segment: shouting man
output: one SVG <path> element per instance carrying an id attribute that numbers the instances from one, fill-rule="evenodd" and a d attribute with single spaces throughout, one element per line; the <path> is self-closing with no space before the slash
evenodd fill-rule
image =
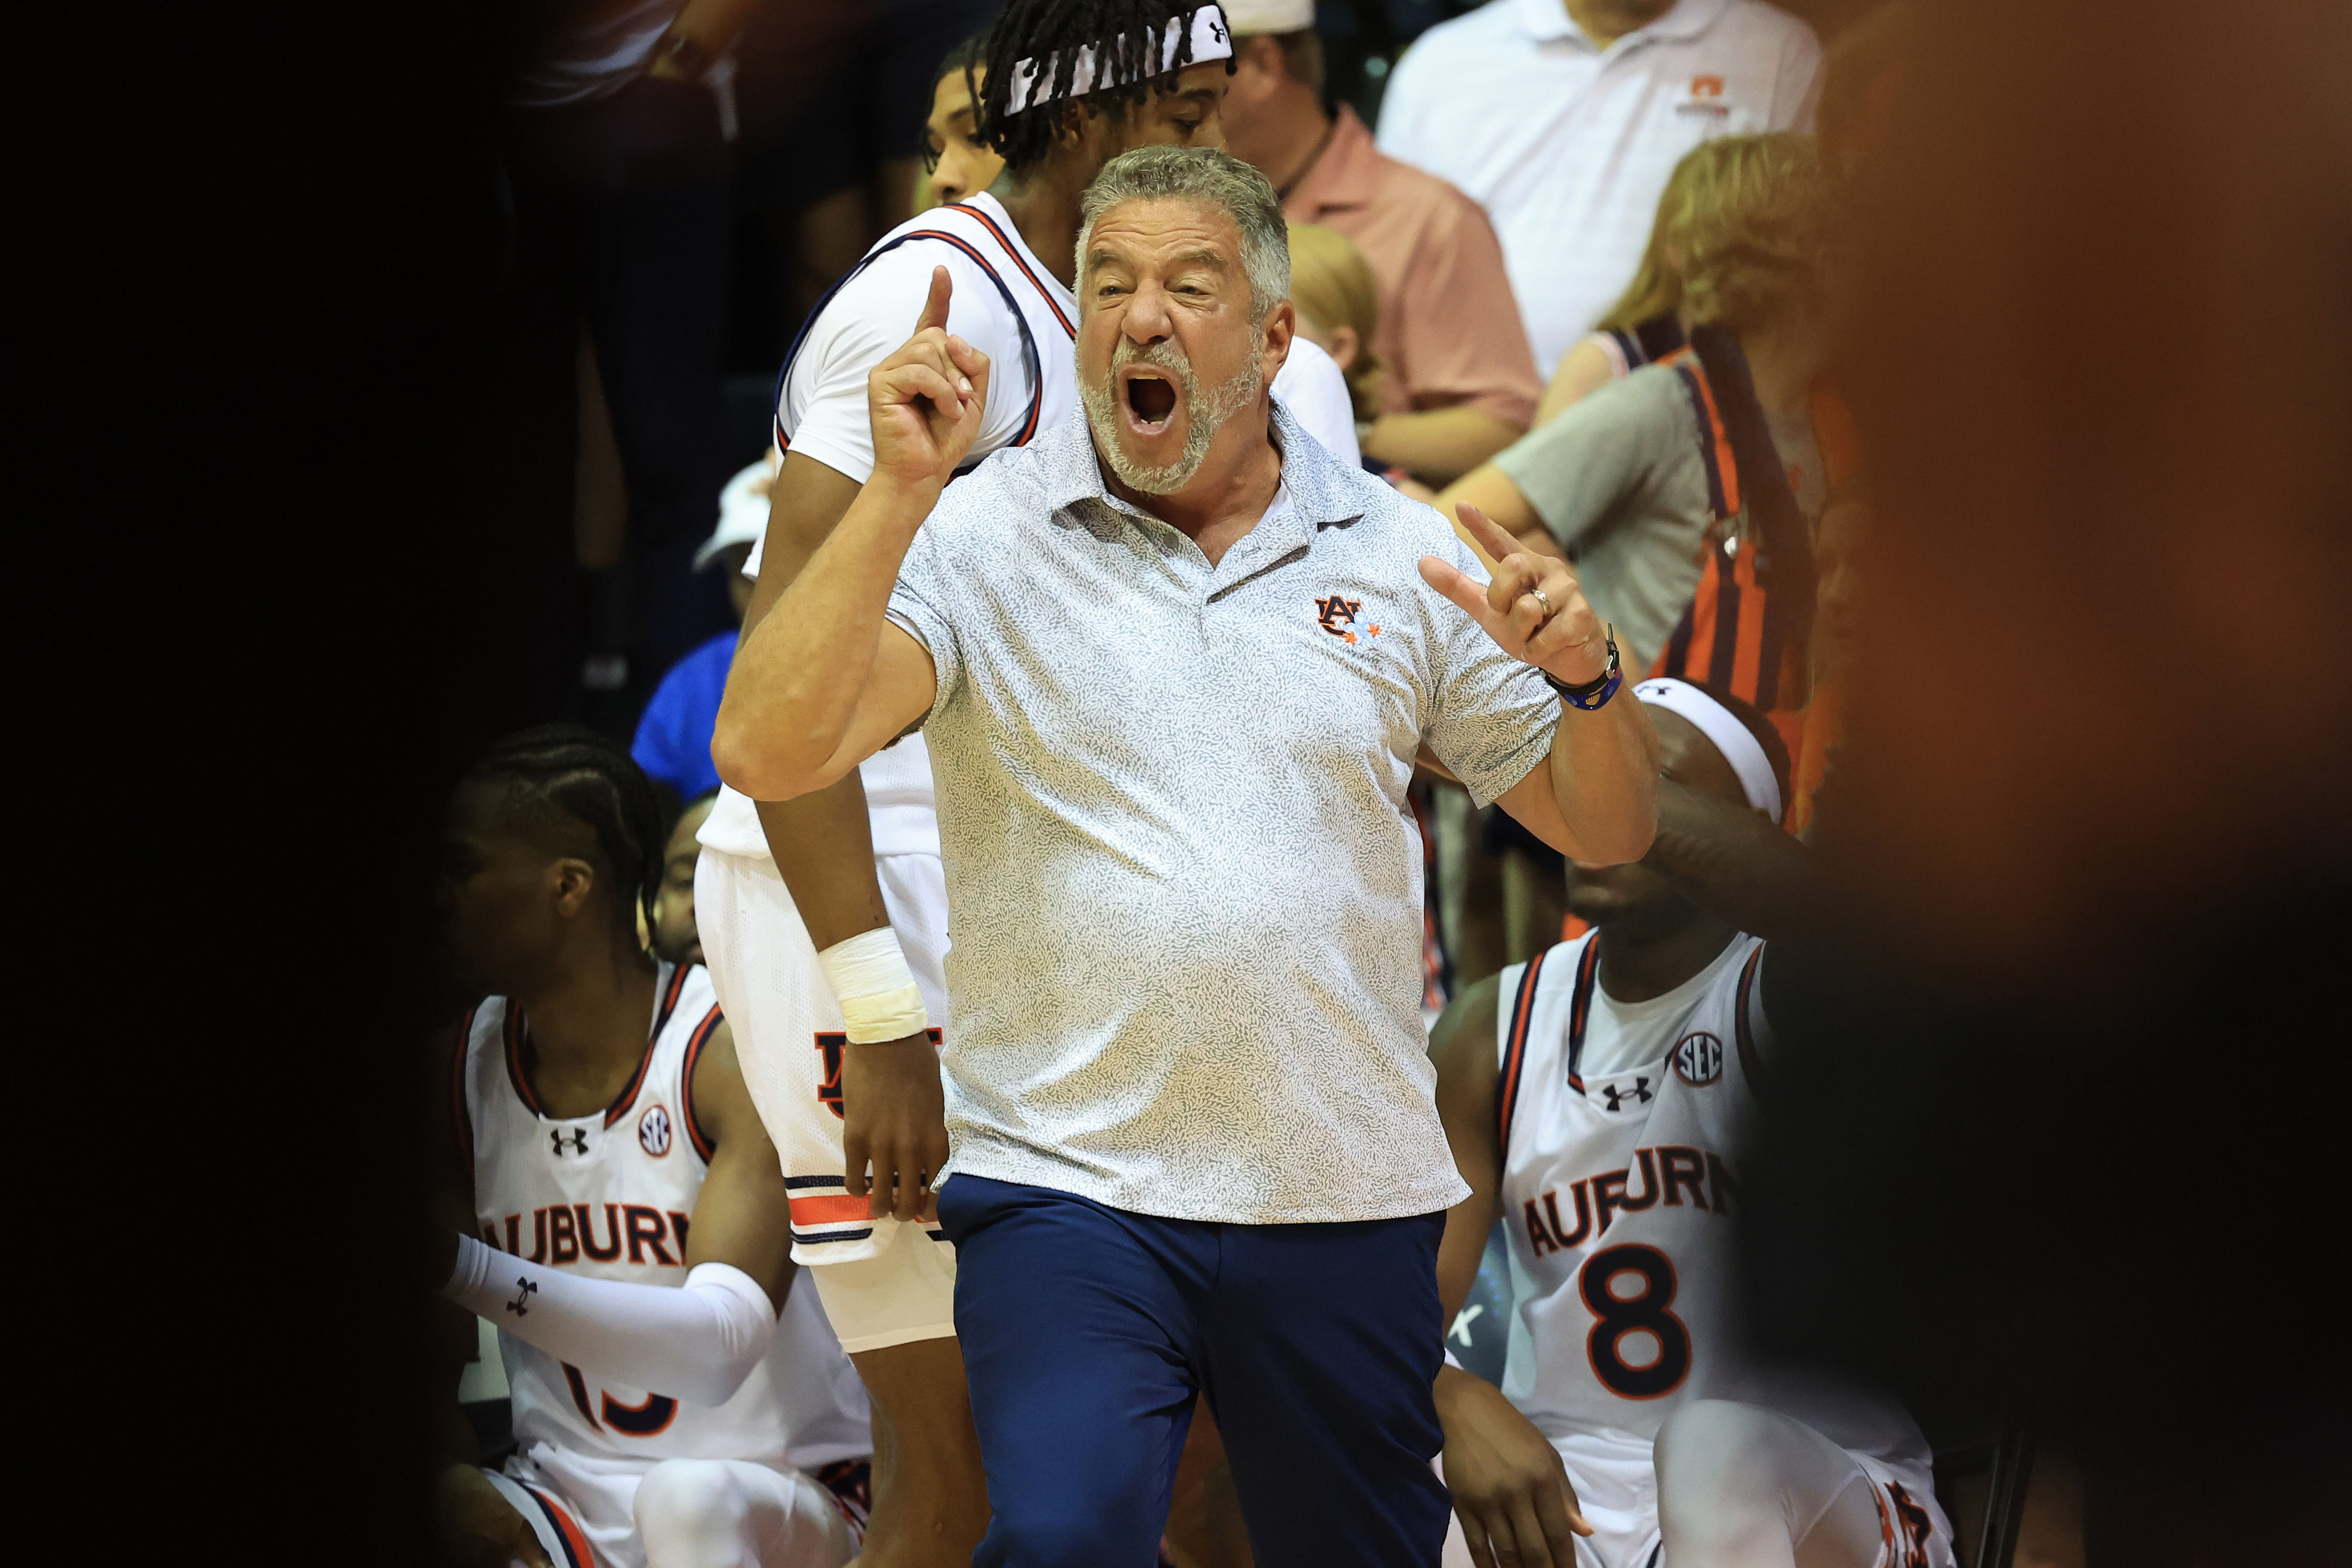
<path id="1" fill-rule="evenodd" d="M 1433 1396 L 1442 1327 L 1433 1266 L 1446 1208 L 1465 1195 L 1436 1117 L 1420 1019 L 1421 848 L 1403 795 L 1422 746 L 1567 854 L 1595 863 L 1639 859 L 1654 832 L 1655 742 L 1637 704 L 1619 700 L 1615 652 L 1565 563 L 1524 553 L 1473 513 L 1503 560 L 1492 583 L 1437 516 L 1325 453 L 1267 393 L 1294 341 L 1285 221 L 1265 176 L 1219 151 L 1146 147 L 1112 159 L 1086 194 L 1076 247 L 1078 412 L 1030 446 L 1001 451 L 948 490 L 984 417 L 992 365 L 930 310 L 871 378 L 874 469 L 841 522 L 740 653 L 713 748 L 722 776 L 760 800 L 821 790 L 899 735 L 921 727 L 940 777 L 940 833 L 956 942 L 949 956 L 948 1124 L 954 1144 L 938 1210 L 960 1253 L 955 1314 L 993 1513 L 978 1564 L 1149 1562 L 1196 1391 L 1219 1416 L 1255 1549 L 1265 1562 L 1433 1563 L 1446 1526 Z"/>

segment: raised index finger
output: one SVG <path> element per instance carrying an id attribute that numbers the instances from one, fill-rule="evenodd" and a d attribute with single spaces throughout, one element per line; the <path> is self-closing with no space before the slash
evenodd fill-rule
<path id="1" fill-rule="evenodd" d="M 1517 539 L 1505 530 L 1475 505 L 1463 501 L 1456 506 L 1456 514 L 1463 525 L 1486 549 L 1488 555 L 1497 563 L 1513 553 L 1527 553 Z"/>
<path id="2" fill-rule="evenodd" d="M 945 266 L 935 266 L 931 277 L 927 299 L 914 329 L 916 335 L 933 328 L 944 328 L 948 319 L 951 288 L 951 277 Z"/>
<path id="3" fill-rule="evenodd" d="M 1423 557 L 1418 564 L 1422 576 L 1432 587 L 1471 615 L 1492 634 L 1504 623 L 1504 617 L 1498 615 L 1489 603 L 1486 586 L 1442 558 L 1433 555 Z"/>

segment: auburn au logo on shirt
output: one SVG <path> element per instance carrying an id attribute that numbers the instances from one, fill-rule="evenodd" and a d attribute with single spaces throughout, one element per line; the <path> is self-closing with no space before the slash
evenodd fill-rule
<path id="1" fill-rule="evenodd" d="M 1352 644 L 1358 642 L 1357 634 L 1349 628 L 1357 622 L 1362 607 L 1362 601 L 1336 595 L 1314 599 L 1322 631 Z M 1380 635 L 1381 626 L 1370 623 L 1364 632 L 1367 636 Z"/>

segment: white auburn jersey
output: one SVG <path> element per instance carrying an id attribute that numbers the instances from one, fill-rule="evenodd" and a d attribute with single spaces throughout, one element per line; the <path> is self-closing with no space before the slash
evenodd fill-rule
<path id="1" fill-rule="evenodd" d="M 854 423 L 866 422 L 864 374 L 910 337 L 932 264 L 948 265 L 954 287 L 950 326 L 992 356 L 992 408 L 960 474 L 1002 447 L 1024 444 L 1067 416 L 1077 404 L 1075 363 L 1076 300 L 1028 247 L 1002 205 L 985 193 L 918 214 L 886 235 L 819 302 L 789 350 L 780 375 L 774 435 L 779 450 L 791 451 L 794 433 L 816 399 L 830 392 L 845 405 L 855 392 Z M 861 764 L 877 855 L 940 852 L 929 751 L 919 733 Z M 710 849 L 765 859 L 768 850 L 750 799 L 723 786 L 698 841 Z M 846 353 L 833 352 L 835 338 L 855 331 L 858 317 L 887 308 L 887 324 Z M 863 454 L 822 452 L 822 460 L 863 482 L 871 467 L 870 436 Z M 887 256 L 887 304 L 852 287 Z M 762 551 L 756 549 L 745 570 L 755 576 Z M 847 313 L 846 321 L 828 319 L 828 309 Z"/>
<path id="2" fill-rule="evenodd" d="M 552 1119 L 541 1112 L 521 1061 L 527 1022 L 499 997 L 483 1001 L 468 1017 L 455 1088 L 458 1125 L 473 1169 L 477 1227 L 488 1244 L 524 1259 L 596 1278 L 672 1287 L 683 1285 L 689 1224 L 714 1147 L 693 1116 L 691 1091 L 698 1059 L 721 1020 L 709 977 L 702 967 L 662 965 L 648 1048 L 638 1071 L 609 1109 L 583 1117 Z M 575 1469 L 644 1467 L 673 1458 L 735 1459 L 813 1471 L 870 1453 L 867 1397 L 810 1288 L 790 1291 L 770 1353 L 724 1406 L 697 1406 L 569 1364 L 500 1331 L 520 1457 L 560 1479 Z"/>
<path id="3" fill-rule="evenodd" d="M 1801 1422 L 1839 1446 L 1884 1466 L 1915 1498 L 1933 1500 L 1929 1449 L 1907 1415 L 1893 1399 L 1758 1361 L 1739 1343 L 1734 1237 L 1744 1127 L 1753 1111 L 1763 1018 L 1755 988 L 1765 944 L 1742 934 L 1664 1037 L 1674 1041 L 1664 1056 L 1601 1076 L 1581 1073 L 1582 1041 L 1597 992 L 1598 943 L 1591 933 L 1502 972 L 1497 1103 L 1504 1163 L 1502 1198 L 1515 1301 L 1502 1392 L 1549 1439 L 1646 1451 L 1668 1415 L 1683 1403 L 1709 1397 L 1759 1406 Z"/>

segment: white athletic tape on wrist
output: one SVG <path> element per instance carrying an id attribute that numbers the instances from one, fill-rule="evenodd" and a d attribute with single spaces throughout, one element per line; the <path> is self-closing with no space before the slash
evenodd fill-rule
<path id="1" fill-rule="evenodd" d="M 818 960 L 842 1009 L 849 1040 L 855 1044 L 894 1040 L 923 1032 L 929 1025 L 926 1006 L 893 930 L 886 925 L 838 943 L 818 954 Z"/>
<path id="2" fill-rule="evenodd" d="M 1018 62 L 1013 68 L 1005 113 L 1012 114 L 1065 97 L 1075 98 L 1130 80 L 1149 80 L 1176 68 L 1179 40 L 1183 29 L 1181 17 L 1170 17 L 1154 43 L 1157 48 L 1139 76 L 1112 80 L 1112 64 L 1127 44 L 1124 33 L 1112 43 L 1110 61 L 1102 61 L 1092 45 L 1078 47 L 1069 87 L 1060 93 L 1052 91 L 1052 78 L 1062 57 L 1057 53 Z M 1191 17 L 1189 64 L 1199 65 L 1230 58 L 1233 51 L 1223 15 L 1215 5 L 1202 5 Z"/>
<path id="3" fill-rule="evenodd" d="M 1660 677 L 1640 682 L 1633 689 L 1638 701 L 1675 713 L 1698 727 L 1733 768 L 1752 808 L 1768 815 L 1776 824 L 1781 821 L 1782 802 L 1777 777 L 1765 749 L 1746 726 L 1730 711 L 1700 687 L 1673 677 Z"/>

